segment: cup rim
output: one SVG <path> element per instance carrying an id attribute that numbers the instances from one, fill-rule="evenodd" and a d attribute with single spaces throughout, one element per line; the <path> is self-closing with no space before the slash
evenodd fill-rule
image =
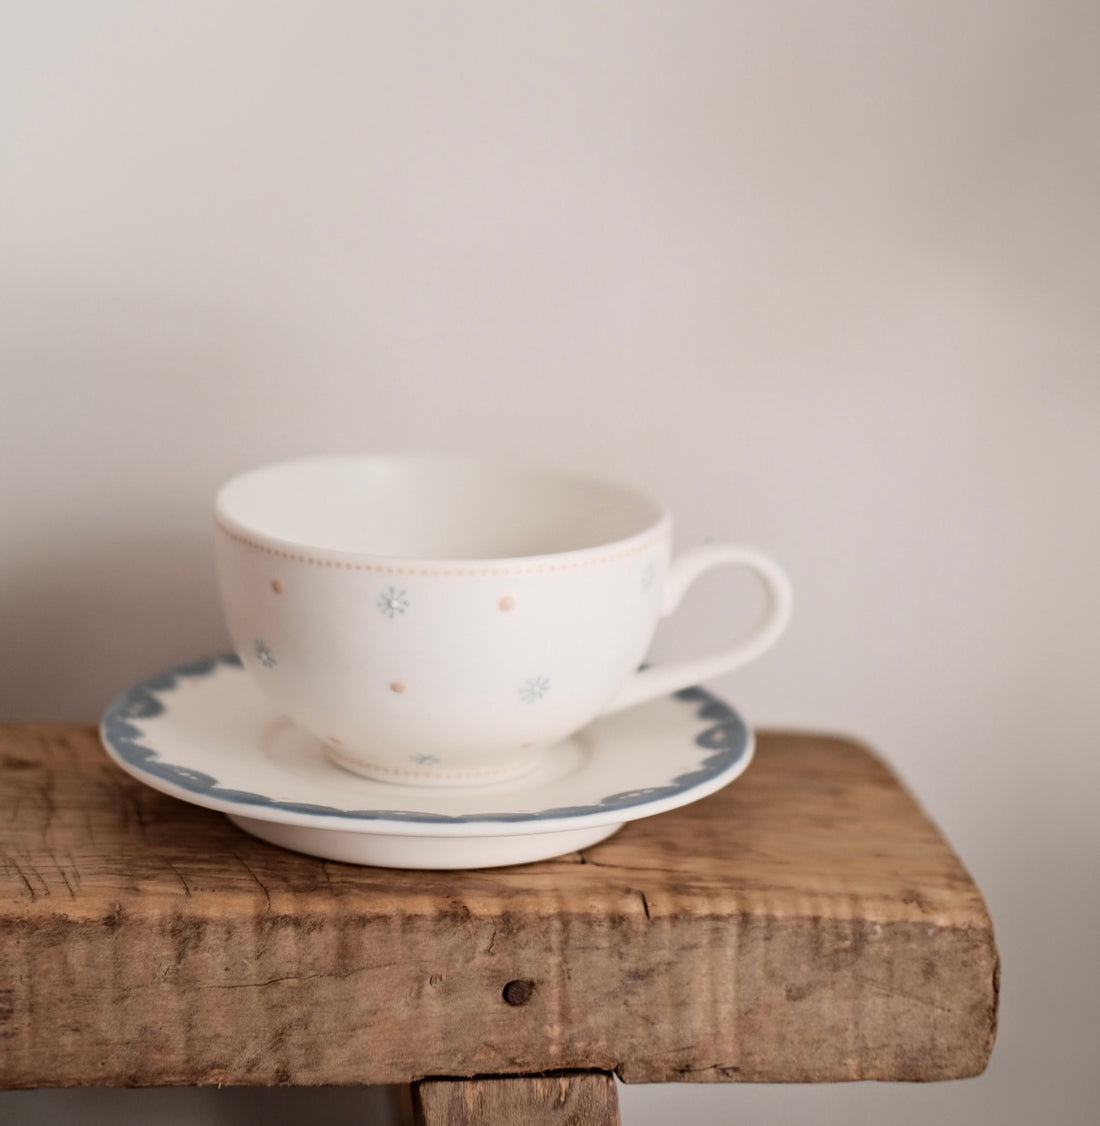
<path id="1" fill-rule="evenodd" d="M 345 453 L 302 456 L 264 463 L 235 474 L 218 488 L 214 502 L 214 524 L 230 538 L 267 553 L 308 562 L 344 564 L 352 568 L 391 571 L 400 567 L 438 572 L 450 568 L 509 569 L 549 562 L 554 565 L 589 564 L 633 555 L 671 537 L 671 512 L 661 501 L 637 487 L 612 479 L 517 459 L 442 454 Z M 301 537 L 289 537 L 273 533 L 230 512 L 231 494 L 247 479 L 273 471 L 340 461 L 446 467 L 467 466 L 517 472 L 614 491 L 651 509 L 653 518 L 637 532 L 578 547 L 538 553 L 494 555 L 402 555 L 327 546 Z"/>

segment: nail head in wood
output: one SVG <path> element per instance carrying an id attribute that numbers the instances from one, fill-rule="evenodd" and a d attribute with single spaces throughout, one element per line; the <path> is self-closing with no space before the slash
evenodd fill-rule
<path id="1" fill-rule="evenodd" d="M 518 979 L 507 983 L 502 992 L 503 999 L 508 1004 L 514 1006 L 521 1006 L 526 1004 L 532 996 L 534 988 L 534 982 Z"/>

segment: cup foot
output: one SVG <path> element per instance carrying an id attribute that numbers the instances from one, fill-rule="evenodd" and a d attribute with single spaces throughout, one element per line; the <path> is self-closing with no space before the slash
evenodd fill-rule
<path id="1" fill-rule="evenodd" d="M 499 766 L 447 767 L 430 763 L 410 763 L 407 767 L 375 763 L 351 754 L 345 749 L 326 744 L 324 749 L 331 761 L 347 771 L 372 780 L 407 786 L 438 787 L 473 787 L 516 779 L 531 773 L 542 760 L 545 748 L 528 749 Z"/>

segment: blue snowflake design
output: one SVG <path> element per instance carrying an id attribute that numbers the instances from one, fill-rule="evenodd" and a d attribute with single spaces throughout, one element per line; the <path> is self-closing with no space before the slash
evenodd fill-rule
<path id="1" fill-rule="evenodd" d="M 186 791 L 242 805 L 345 820 L 421 823 L 464 823 L 468 822 L 535 823 L 630 808 L 682 793 L 729 770 L 749 754 L 753 741 L 744 720 L 728 705 L 702 688 L 694 687 L 674 693 L 674 698 L 693 706 L 702 729 L 693 742 L 708 754 L 696 767 L 661 786 L 612 793 L 591 804 L 529 812 L 510 812 L 469 815 L 432 814 L 421 811 L 364 809 L 350 810 L 315 804 L 278 800 L 259 794 L 224 787 L 210 774 L 161 760 L 156 751 L 141 742 L 144 737 L 134 721 L 153 718 L 167 711 L 161 697 L 170 696 L 184 678 L 206 678 L 223 666 L 241 668 L 241 661 L 234 653 L 201 660 L 170 670 L 134 686 L 117 698 L 104 715 L 100 729 L 101 738 L 114 754 L 143 774 L 154 777 Z"/>
<path id="2" fill-rule="evenodd" d="M 433 754 L 423 753 L 410 756 L 411 761 L 419 765 L 437 765 L 442 761 L 439 757 Z"/>
<path id="3" fill-rule="evenodd" d="M 256 657 L 265 668 L 272 668 L 276 666 L 277 662 L 273 652 L 266 642 L 261 639 L 256 639 L 253 646 Z"/>
<path id="4" fill-rule="evenodd" d="M 409 606 L 409 601 L 405 590 L 391 586 L 378 597 L 377 604 L 380 613 L 391 619 L 406 613 Z"/>
<path id="5" fill-rule="evenodd" d="M 549 690 L 550 684 L 548 679 L 543 676 L 537 676 L 528 679 L 519 690 L 520 699 L 526 704 L 531 705 L 544 697 Z"/>

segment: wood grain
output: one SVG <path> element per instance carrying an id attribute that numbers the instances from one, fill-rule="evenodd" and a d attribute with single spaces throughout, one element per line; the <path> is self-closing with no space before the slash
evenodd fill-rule
<path id="1" fill-rule="evenodd" d="M 986 1066 L 995 1031 L 998 961 L 989 917 L 980 894 L 951 849 L 882 764 L 864 748 L 843 740 L 802 734 L 764 734 L 753 767 L 737 783 L 694 805 L 629 825 L 609 841 L 559 860 L 503 869 L 447 873 L 360 868 L 292 854 L 250 838 L 219 815 L 161 795 L 126 776 L 106 758 L 92 729 L 62 725 L 0 726 L 0 1086 L 409 1083 L 425 1076 L 513 1075 L 577 1069 L 615 1072 L 627 1083 L 676 1080 L 821 1081 L 865 1079 L 942 1079 L 975 1074 Z M 507 1003 L 503 991 L 510 982 L 527 983 L 524 1003 Z"/>
<path id="2" fill-rule="evenodd" d="M 618 1126 L 620 1119 L 614 1077 L 600 1073 L 550 1076 L 430 1080 L 415 1085 L 413 1098 L 419 1126 L 496 1126 L 506 1124 L 521 1126 Z"/>

